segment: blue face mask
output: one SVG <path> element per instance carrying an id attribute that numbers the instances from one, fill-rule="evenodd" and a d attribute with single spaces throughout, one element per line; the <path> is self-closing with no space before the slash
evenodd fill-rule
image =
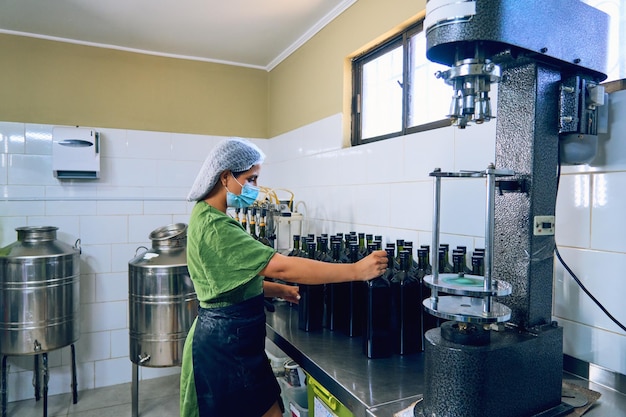
<path id="1" fill-rule="evenodd" d="M 247 183 L 243 184 L 243 185 L 239 183 L 233 175 L 233 177 L 238 184 L 242 186 L 242 190 L 240 195 L 236 195 L 231 192 L 226 187 L 227 193 L 227 206 L 235 208 L 242 208 L 251 206 L 256 200 L 258 196 L 259 192 L 259 187 L 254 186 Z"/>

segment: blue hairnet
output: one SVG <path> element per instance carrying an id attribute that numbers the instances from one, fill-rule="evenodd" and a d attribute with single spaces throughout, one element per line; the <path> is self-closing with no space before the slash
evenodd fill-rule
<path id="1" fill-rule="evenodd" d="M 222 141 L 213 148 L 205 160 L 196 178 L 187 198 L 188 201 L 198 201 L 204 199 L 217 183 L 219 176 L 223 171 L 228 170 L 235 172 L 241 172 L 249 170 L 254 165 L 261 164 L 265 157 L 264 153 L 255 145 L 247 140 L 239 138 L 230 138 Z"/>

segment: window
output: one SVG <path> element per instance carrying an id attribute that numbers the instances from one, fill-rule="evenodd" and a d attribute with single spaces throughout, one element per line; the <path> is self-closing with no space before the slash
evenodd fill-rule
<path id="1" fill-rule="evenodd" d="M 450 86 L 434 76 L 436 71 L 449 69 L 446 66 L 430 62 L 426 57 L 426 41 L 421 21 L 393 38 L 353 60 L 352 144 L 357 145 L 416 132 L 451 125 L 446 117 L 452 93 Z"/>

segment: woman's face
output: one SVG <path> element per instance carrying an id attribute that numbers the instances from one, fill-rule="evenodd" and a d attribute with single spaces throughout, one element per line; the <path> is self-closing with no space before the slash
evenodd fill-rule
<path id="1" fill-rule="evenodd" d="M 227 184 L 228 190 L 235 194 L 241 194 L 241 190 L 243 185 L 247 183 L 254 186 L 257 186 L 257 181 L 260 171 L 262 165 L 254 165 L 248 170 L 242 173 L 235 177 L 236 181 L 233 181 L 233 185 L 231 189 L 230 184 Z"/>

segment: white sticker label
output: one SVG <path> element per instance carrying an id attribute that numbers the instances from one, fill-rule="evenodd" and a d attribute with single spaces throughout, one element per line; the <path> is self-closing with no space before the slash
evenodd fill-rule
<path id="1" fill-rule="evenodd" d="M 313 415 L 316 417 L 339 417 L 331 411 L 318 397 L 314 397 L 314 411 Z"/>

